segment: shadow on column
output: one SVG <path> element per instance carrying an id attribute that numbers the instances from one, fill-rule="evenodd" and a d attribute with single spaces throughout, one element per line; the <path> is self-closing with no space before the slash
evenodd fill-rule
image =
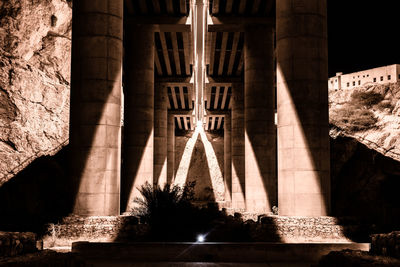
<path id="1" fill-rule="evenodd" d="M 121 197 L 121 211 L 129 212 L 134 206 L 134 198 L 140 196 L 137 188 L 147 182 L 153 185 L 154 149 L 154 141 L 153 139 L 154 133 L 154 30 L 152 25 L 133 25 L 126 22 L 124 29 L 124 45 L 125 49 L 124 62 L 124 130 L 122 144 L 123 153 L 122 158 Z"/>

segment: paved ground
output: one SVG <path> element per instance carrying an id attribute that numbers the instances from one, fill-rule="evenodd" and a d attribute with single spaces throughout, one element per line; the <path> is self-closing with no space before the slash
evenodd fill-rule
<path id="1" fill-rule="evenodd" d="M 187 263 L 189 262 L 161 263 L 157 262 L 157 263 L 153 262 L 145 263 L 135 263 L 123 261 L 108 261 L 102 260 L 104 261 L 90 261 L 89 263 L 96 267 L 107 267 L 111 266 L 120 267 L 235 267 L 248 267 L 246 266 L 253 267 L 308 267 L 312 265 L 312 263 L 292 263 L 288 262 L 260 263 L 222 263 L 200 262 L 193 262 Z"/>

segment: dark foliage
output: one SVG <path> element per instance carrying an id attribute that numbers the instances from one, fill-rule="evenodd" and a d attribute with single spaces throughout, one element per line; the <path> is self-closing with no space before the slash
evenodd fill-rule
<path id="1" fill-rule="evenodd" d="M 353 104 L 361 106 L 370 107 L 379 103 L 384 99 L 383 95 L 380 95 L 382 94 L 371 91 L 354 91 L 351 96 L 351 100 Z"/>
<path id="2" fill-rule="evenodd" d="M 375 117 L 373 112 L 367 109 L 363 109 L 355 108 L 349 105 L 345 105 L 342 109 L 338 110 L 335 114 L 332 114 L 331 118 L 331 122 L 338 127 L 342 129 L 347 130 L 351 132 L 360 131 L 373 128 L 377 122 L 377 118 Z"/>
<path id="3" fill-rule="evenodd" d="M 182 188 L 176 185 L 172 186 L 168 184 L 161 188 L 157 185 L 153 186 L 148 183 L 138 188 L 144 198 L 135 200 L 138 207 L 134 209 L 133 215 L 138 216 L 141 222 L 148 224 L 150 229 L 144 238 L 147 241 L 196 241 L 199 234 L 205 235 L 205 241 L 251 241 L 250 232 L 250 227 L 238 217 L 228 216 L 223 212 L 219 210 L 216 203 L 210 203 L 205 207 L 197 207 L 191 203 L 194 196 L 194 183 L 190 183 Z"/>

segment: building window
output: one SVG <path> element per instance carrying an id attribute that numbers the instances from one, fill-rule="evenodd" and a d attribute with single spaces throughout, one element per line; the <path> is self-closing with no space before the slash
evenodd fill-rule
<path id="1" fill-rule="evenodd" d="M 347 87 L 351 86 L 350 85 L 349 81 L 348 83 L 347 81 Z"/>
<path id="2" fill-rule="evenodd" d="M 373 78 L 373 82 L 376 82 L 377 80 L 377 78 Z"/>
<path id="3" fill-rule="evenodd" d="M 383 81 L 383 76 L 381 76 L 380 79 L 380 81 Z"/>
<path id="4" fill-rule="evenodd" d="M 353 86 L 355 86 L 355 81 L 353 81 Z"/>
<path id="5" fill-rule="evenodd" d="M 391 75 L 388 75 L 388 80 L 391 80 Z"/>
<path id="6" fill-rule="evenodd" d="M 361 81 L 359 79 L 358 84 L 359 85 L 361 85 Z"/>

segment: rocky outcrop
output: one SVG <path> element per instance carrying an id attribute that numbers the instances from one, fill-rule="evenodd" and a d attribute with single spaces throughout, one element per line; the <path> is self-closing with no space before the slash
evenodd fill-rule
<path id="1" fill-rule="evenodd" d="M 0 185 L 8 180 L 36 158 L 43 155 L 52 155 L 67 143 L 68 133 L 69 109 L 70 54 L 71 40 L 71 1 L 61 0 L 11 0 L 0 2 L 0 159 Z"/>
<path id="2" fill-rule="evenodd" d="M 331 90 L 329 93 L 330 111 L 330 120 L 332 127 L 330 132 L 331 138 L 344 137 L 350 137 L 355 139 L 369 148 L 377 151 L 382 154 L 395 160 L 400 161 L 400 83 L 392 83 L 383 85 L 371 85 L 354 89 Z"/>

